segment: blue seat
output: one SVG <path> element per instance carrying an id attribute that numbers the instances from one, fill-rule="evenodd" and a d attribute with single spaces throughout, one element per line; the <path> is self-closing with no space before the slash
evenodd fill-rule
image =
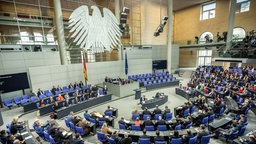
<path id="1" fill-rule="evenodd" d="M 115 140 L 110 137 L 107 137 L 108 141 L 108 144 L 116 144 Z"/>
<path id="2" fill-rule="evenodd" d="M 48 142 L 50 142 L 50 137 L 48 136 L 50 136 L 47 131 L 44 131 L 44 139 Z"/>
<path id="3" fill-rule="evenodd" d="M 104 115 L 111 117 L 113 116 L 113 112 L 112 111 L 108 111 L 104 113 L 106 114 Z"/>
<path id="4" fill-rule="evenodd" d="M 14 97 L 14 102 L 16 105 L 20 105 L 21 103 L 21 99 L 18 95 L 17 97 Z"/>
<path id="5" fill-rule="evenodd" d="M 104 95 L 103 90 L 104 89 L 100 89 L 99 92 L 100 95 Z"/>
<path id="6" fill-rule="evenodd" d="M 147 114 L 144 114 L 143 116 L 143 120 L 147 120 L 147 117 L 151 118 L 151 115 Z"/>
<path id="7" fill-rule="evenodd" d="M 22 95 L 22 100 L 27 100 L 27 103 L 29 101 L 29 97 L 26 95 Z"/>
<path id="8" fill-rule="evenodd" d="M 150 139 L 151 138 L 139 138 L 139 144 L 151 144 Z"/>
<path id="9" fill-rule="evenodd" d="M 65 118 L 64 117 L 65 124 L 69 129 L 70 127 L 69 121 Z"/>
<path id="10" fill-rule="evenodd" d="M 159 131 L 166 131 L 167 129 L 166 125 L 158 125 L 157 127 Z"/>
<path id="11" fill-rule="evenodd" d="M 61 94 L 61 92 L 59 91 L 55 91 L 56 96 L 57 95 Z"/>
<path id="12" fill-rule="evenodd" d="M 190 114 L 193 114 L 196 108 L 196 106 L 193 106 L 190 111 Z"/>
<path id="13" fill-rule="evenodd" d="M 219 117 L 223 115 L 225 110 L 224 107 L 222 107 L 219 113 L 215 114 Z"/>
<path id="14" fill-rule="evenodd" d="M 187 144 L 196 144 L 197 140 L 197 136 L 194 137 L 189 139 L 189 143 Z"/>
<path id="15" fill-rule="evenodd" d="M 35 96 L 32 96 L 30 99 L 30 101 L 34 102 L 38 100 L 39 99 Z"/>
<path id="16" fill-rule="evenodd" d="M 171 144 L 182 144 L 182 138 L 172 138 L 171 140 Z"/>
<path id="17" fill-rule="evenodd" d="M 4 100 L 4 105 L 10 109 L 11 109 L 12 105 L 13 107 L 12 101 L 8 98 Z"/>
<path id="18" fill-rule="evenodd" d="M 184 112 L 183 116 L 184 114 L 184 118 L 185 117 L 189 116 L 190 109 L 188 107 Z"/>
<path id="19" fill-rule="evenodd" d="M 75 130 L 77 134 L 78 133 L 82 136 L 86 135 L 85 134 L 84 131 L 82 127 L 75 126 Z"/>
<path id="20" fill-rule="evenodd" d="M 70 128 L 72 131 L 76 132 L 75 126 L 73 122 L 69 122 Z"/>
<path id="21" fill-rule="evenodd" d="M 213 122 L 215 118 L 215 114 L 213 114 L 209 116 L 209 122 L 208 120 L 209 123 Z"/>
<path id="22" fill-rule="evenodd" d="M 155 114 L 155 120 L 159 120 L 159 116 L 163 117 L 162 116 L 162 114 Z"/>
<path id="23" fill-rule="evenodd" d="M 126 130 L 126 126 L 122 124 L 119 124 L 119 129 L 122 129 Z"/>
<path id="24" fill-rule="evenodd" d="M 106 124 L 106 121 L 98 121 L 99 127 L 100 129 L 105 122 Z"/>
<path id="25" fill-rule="evenodd" d="M 155 141 L 155 144 L 167 144 L 167 142 L 165 141 Z"/>
<path id="26" fill-rule="evenodd" d="M 138 131 L 142 130 L 140 128 L 140 126 L 132 125 L 132 130 Z"/>
<path id="27" fill-rule="evenodd" d="M 145 126 L 146 131 L 154 131 L 154 126 Z"/>
<path id="28" fill-rule="evenodd" d="M 105 143 L 107 140 L 107 136 L 103 133 L 98 131 L 96 132 L 97 134 L 97 138 L 100 142 Z"/>
<path id="29" fill-rule="evenodd" d="M 140 115 L 138 114 L 132 114 L 132 120 L 135 121 L 137 117 L 140 118 Z"/>
<path id="30" fill-rule="evenodd" d="M 147 85 L 147 81 L 144 81 L 143 86 L 146 86 Z"/>
<path id="31" fill-rule="evenodd" d="M 166 120 L 171 120 L 172 118 L 172 113 L 166 113 Z"/>
<path id="32" fill-rule="evenodd" d="M 239 136 L 242 136 L 244 133 L 246 129 L 246 125 L 242 127 L 239 131 Z"/>
<path id="33" fill-rule="evenodd" d="M 39 96 L 40 99 L 42 99 L 46 98 L 46 96 L 42 94 L 42 95 Z"/>
<path id="34" fill-rule="evenodd" d="M 56 144 L 55 140 L 52 138 L 53 137 L 49 135 L 50 144 Z"/>
<path id="35" fill-rule="evenodd" d="M 185 128 L 185 129 L 189 129 L 192 125 L 192 121 L 191 123 L 187 124 Z"/>
<path id="36" fill-rule="evenodd" d="M 202 123 L 200 124 L 207 125 L 208 123 L 208 117 L 204 117 L 202 120 Z"/>
<path id="37" fill-rule="evenodd" d="M 180 124 L 176 126 L 175 125 L 175 130 L 181 130 L 181 124 Z"/>
<path id="38" fill-rule="evenodd" d="M 237 138 L 239 131 L 235 131 L 237 132 L 234 132 L 230 135 L 227 137 L 226 141 L 231 141 L 236 138 Z"/>
<path id="39" fill-rule="evenodd" d="M 93 118 L 89 118 L 89 121 L 95 124 L 97 124 L 96 120 Z"/>

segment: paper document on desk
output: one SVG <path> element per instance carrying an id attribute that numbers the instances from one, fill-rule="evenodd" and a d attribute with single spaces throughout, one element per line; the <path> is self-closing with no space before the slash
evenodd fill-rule
<path id="1" fill-rule="evenodd" d="M 21 135 L 24 135 L 28 133 L 26 130 L 25 132 L 21 133 Z"/>
<path id="2" fill-rule="evenodd" d="M 25 140 L 31 139 L 32 137 L 32 135 L 29 135 L 31 136 L 25 137 Z"/>
<path id="3" fill-rule="evenodd" d="M 63 131 L 62 134 L 63 135 L 65 136 L 67 133 L 66 131 Z"/>
<path id="4" fill-rule="evenodd" d="M 125 123 L 129 123 L 131 121 L 127 120 L 124 120 Z"/>

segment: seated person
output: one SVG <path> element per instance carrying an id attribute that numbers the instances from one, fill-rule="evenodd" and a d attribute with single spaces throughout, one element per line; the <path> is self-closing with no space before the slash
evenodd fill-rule
<path id="1" fill-rule="evenodd" d="M 142 113 L 144 115 L 151 115 L 151 112 L 147 110 L 149 109 L 146 107 L 145 108 Z"/>
<path id="2" fill-rule="evenodd" d="M 105 95 L 106 95 L 108 90 L 107 86 L 105 85 L 103 89 L 104 96 Z"/>
<path id="3" fill-rule="evenodd" d="M 160 133 L 157 129 L 156 132 L 156 137 L 154 137 L 154 142 L 159 141 L 165 141 L 164 137 L 159 135 L 161 134 Z"/>
<path id="4" fill-rule="evenodd" d="M 86 108 L 84 115 L 84 117 L 88 117 L 88 118 L 92 116 L 89 114 L 87 109 Z"/>
<path id="5" fill-rule="evenodd" d="M 62 92 L 62 88 L 58 85 L 56 89 L 57 91 Z"/>
<path id="6" fill-rule="evenodd" d="M 165 119 L 164 121 L 160 115 L 158 118 L 158 120 L 155 124 L 156 126 L 161 125 L 166 125 Z"/>
<path id="7" fill-rule="evenodd" d="M 67 107 L 71 105 L 70 101 L 68 100 L 70 99 L 66 99 L 65 102 L 65 106 Z"/>
<path id="8" fill-rule="evenodd" d="M 180 138 L 179 132 L 176 130 L 174 130 L 173 134 L 171 131 L 170 136 L 170 140 L 174 138 L 177 139 L 175 138 Z"/>
<path id="9" fill-rule="evenodd" d="M 118 136 L 118 131 L 114 131 L 111 137 L 115 142 L 116 144 L 120 144 L 121 142 L 121 140 L 122 138 Z"/>
<path id="10" fill-rule="evenodd" d="M 195 136 L 190 132 L 192 131 L 188 129 L 187 132 L 187 134 L 182 136 L 182 140 L 183 144 L 188 144 L 191 137 L 192 138 Z"/>
<path id="11" fill-rule="evenodd" d="M 98 121 L 109 121 L 109 119 L 105 117 L 107 116 L 104 114 L 103 113 L 101 118 L 100 116 L 98 119 Z"/>
<path id="12" fill-rule="evenodd" d="M 59 126 L 56 130 L 55 132 L 55 136 L 53 138 L 56 143 L 57 144 L 66 143 L 69 138 L 68 136 L 67 138 L 67 136 L 63 134 L 64 129 L 63 128 Z M 72 136 L 71 134 L 70 136 Z"/>
<path id="13" fill-rule="evenodd" d="M 200 125 L 199 132 L 197 134 L 197 141 L 200 142 L 202 137 L 205 136 L 209 135 L 209 131 L 206 129 L 204 125 Z"/>
<path id="14" fill-rule="evenodd" d="M 154 109 L 153 113 L 156 114 L 162 114 L 162 110 L 158 108 L 158 105 L 156 105 L 156 109 Z"/>
<path id="15" fill-rule="evenodd" d="M 57 90 L 54 85 L 53 88 L 51 90 L 52 94 L 55 95 L 56 95 L 56 90 Z"/>
<path id="16" fill-rule="evenodd" d="M 228 129 L 218 128 L 215 132 L 215 133 L 214 137 L 217 138 L 218 138 L 221 133 L 222 135 L 223 133 L 224 137 L 228 137 L 229 136 L 233 133 L 237 131 L 238 131 L 237 125 L 238 124 L 234 123 L 230 126 L 232 127 Z"/>
<path id="17" fill-rule="evenodd" d="M 84 144 L 84 140 L 83 139 L 79 133 L 76 133 L 74 138 L 73 139 L 73 143 L 76 144 Z"/>
<path id="18" fill-rule="evenodd" d="M 146 117 L 148 118 L 144 121 L 144 124 L 143 122 L 144 127 L 147 126 L 153 126 L 154 124 L 152 120 L 150 120 L 150 117 Z"/>
<path id="19" fill-rule="evenodd" d="M 136 107 L 135 110 L 131 113 L 134 114 L 139 114 L 138 109 Z"/>
<path id="20" fill-rule="evenodd" d="M 14 135 L 18 133 L 17 132 L 23 129 L 24 128 L 23 124 L 24 126 L 24 122 L 18 122 L 18 118 L 13 118 L 12 122 L 11 123 L 10 129 L 10 133 Z"/>
<path id="21" fill-rule="evenodd" d="M 136 126 L 140 126 L 141 123 L 139 117 L 137 117 L 134 123 Z"/>
<path id="22" fill-rule="evenodd" d="M 55 123 L 52 123 L 50 126 L 50 127 L 47 132 L 48 132 L 48 134 L 54 138 L 56 133 L 55 134 L 57 127 Z"/>
<path id="23" fill-rule="evenodd" d="M 112 132 L 110 128 L 109 129 L 107 123 L 104 123 L 101 128 L 101 132 L 108 136 L 112 134 Z"/>
<path id="24" fill-rule="evenodd" d="M 192 120 L 191 116 L 187 116 L 185 120 L 183 121 L 182 122 L 182 127 L 184 130 L 186 126 L 192 122 Z"/>
<path id="25" fill-rule="evenodd" d="M 38 90 L 37 94 L 38 98 L 39 96 L 44 94 L 44 93 L 39 87 Z"/>
<path id="26" fill-rule="evenodd" d="M 73 111 L 70 111 L 70 114 L 66 117 L 68 121 L 73 121 L 74 117 L 74 115 Z"/>
<path id="27" fill-rule="evenodd" d="M 249 135 L 248 138 L 249 139 L 245 139 L 241 138 L 239 139 L 242 144 L 255 144 L 256 143 L 256 139 L 253 135 Z"/>
<path id="28" fill-rule="evenodd" d="M 127 125 L 123 116 L 122 116 L 120 120 L 119 119 L 118 124 L 126 125 L 125 126 L 127 129 Z"/>
<path id="29" fill-rule="evenodd" d="M 36 133 L 40 136 L 43 136 L 44 134 L 44 128 L 39 120 L 40 119 L 36 119 L 34 123 L 34 129 Z"/>
<path id="30" fill-rule="evenodd" d="M 42 99 L 41 99 L 39 103 L 39 107 L 42 107 L 46 105 L 45 101 Z"/>
<path id="31" fill-rule="evenodd" d="M 146 100 L 145 95 L 143 95 L 140 99 L 140 104 L 145 103 L 145 102 L 147 99 Z"/>
<path id="32" fill-rule="evenodd" d="M 6 130 L 1 130 L 0 133 L 0 140 L 3 144 L 7 143 L 7 135 L 8 137 Z"/>
<path id="33" fill-rule="evenodd" d="M 63 101 L 64 99 L 60 93 L 57 98 L 58 101 Z"/>
<path id="34" fill-rule="evenodd" d="M 162 94 L 163 96 L 163 93 L 157 92 L 155 96 L 155 98 L 159 98 Z"/>
<path id="35" fill-rule="evenodd" d="M 166 115 L 166 113 L 170 113 L 172 111 L 167 107 L 169 106 L 165 106 L 165 109 L 163 115 L 164 113 L 164 118 Z"/>
<path id="36" fill-rule="evenodd" d="M 78 115 L 75 115 L 73 121 L 72 121 L 74 125 L 77 125 L 78 122 L 81 121 L 81 120 Z"/>
<path id="37" fill-rule="evenodd" d="M 124 137 L 121 141 L 121 144 L 131 144 L 132 142 L 132 140 L 129 136 L 128 138 L 128 133 L 126 132 L 124 132 Z"/>
<path id="38" fill-rule="evenodd" d="M 112 111 L 114 110 L 110 107 L 110 106 L 109 104 L 106 111 L 105 109 L 105 112 Z"/>
<path id="39" fill-rule="evenodd" d="M 69 95 L 67 91 L 64 96 L 65 99 L 69 99 Z"/>
<path id="40" fill-rule="evenodd" d="M 83 128 L 83 130 L 85 134 L 85 135 L 89 135 L 90 133 L 90 127 L 88 121 L 86 119 L 82 119 L 84 120 L 78 122 L 76 125 L 79 127 Z"/>
<path id="41" fill-rule="evenodd" d="M 143 129 L 143 135 L 139 137 L 142 138 L 149 138 L 151 137 L 145 134 L 147 133 L 146 129 Z"/>
<path id="42" fill-rule="evenodd" d="M 55 101 L 51 95 L 49 99 L 49 104 L 56 102 Z"/>

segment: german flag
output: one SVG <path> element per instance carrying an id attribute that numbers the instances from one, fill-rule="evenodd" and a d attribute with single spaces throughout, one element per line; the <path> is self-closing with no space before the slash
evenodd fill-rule
<path id="1" fill-rule="evenodd" d="M 83 69 L 85 81 L 88 81 L 88 78 L 86 64 L 85 55 L 83 53 L 83 66 L 84 68 Z"/>

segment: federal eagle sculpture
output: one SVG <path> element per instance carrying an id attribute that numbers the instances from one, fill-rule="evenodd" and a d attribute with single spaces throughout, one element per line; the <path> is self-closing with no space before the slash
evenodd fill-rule
<path id="1" fill-rule="evenodd" d="M 104 50 L 108 50 L 109 51 L 111 50 L 119 44 L 120 44 L 121 32 L 119 27 L 119 23 L 117 19 L 109 9 L 105 8 L 103 8 L 103 17 L 101 13 L 101 12 L 97 6 L 91 6 L 92 11 L 92 15 L 90 17 L 88 6 L 84 5 L 79 7 L 73 11 L 69 19 L 69 27 L 71 28 L 70 33 L 71 31 L 71 38 L 74 38 L 74 42 L 78 45 L 85 50 L 90 50 L 94 53 L 104 52 Z"/>

